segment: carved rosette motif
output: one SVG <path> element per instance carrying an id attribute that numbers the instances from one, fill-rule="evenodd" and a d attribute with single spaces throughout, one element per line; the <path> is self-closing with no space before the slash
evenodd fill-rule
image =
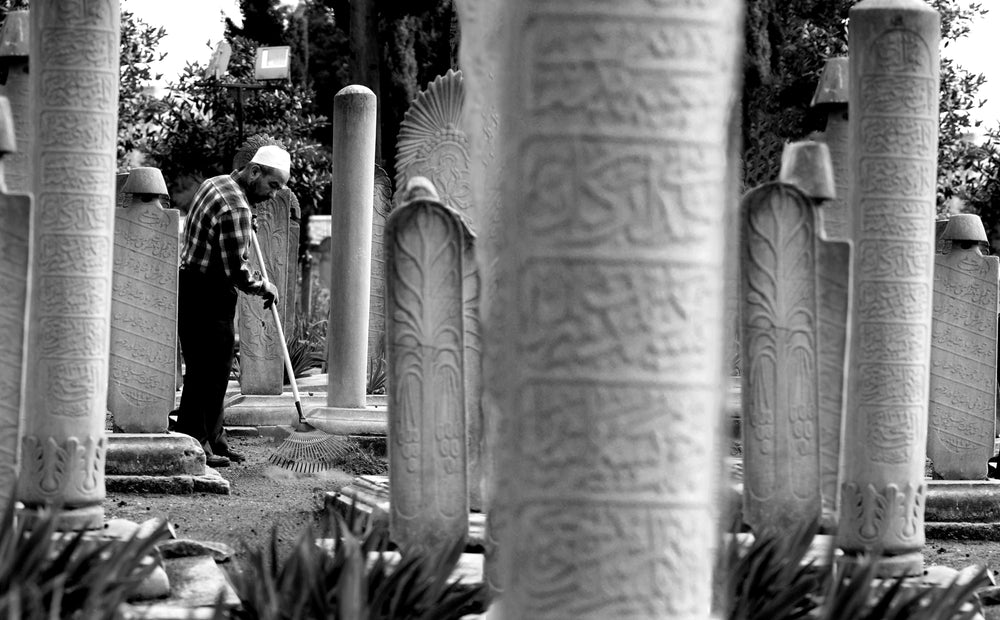
<path id="1" fill-rule="evenodd" d="M 5 351 L 0 357 L 0 502 L 8 502 L 15 490 L 19 448 L 21 385 L 23 345 L 24 315 L 27 291 L 29 247 L 30 199 L 26 196 L 0 194 L 0 279 L 0 288 L 4 293 L 0 298 L 0 350 Z"/>
<path id="2" fill-rule="evenodd" d="M 851 8 L 849 40 L 850 179 L 855 244 L 854 301 L 844 442 L 843 480 L 838 543 L 850 555 L 878 548 L 886 554 L 910 556 L 905 572 L 921 571 L 919 552 L 924 540 L 922 492 L 928 408 L 935 213 L 940 23 L 938 13 L 919 0 L 865 0 Z M 903 508 L 886 511 L 880 507 L 888 497 L 905 497 Z M 856 501 L 859 491 L 870 501 Z"/>
<path id="3" fill-rule="evenodd" d="M 463 271 L 464 233 L 458 214 L 439 204 L 419 201 L 398 208 L 391 214 L 386 229 L 387 293 L 387 340 L 390 482 L 391 507 L 390 528 L 393 540 L 404 549 L 437 548 L 467 537 L 468 519 L 464 362 Z"/>
<path id="4" fill-rule="evenodd" d="M 240 377 L 241 394 L 281 395 L 284 383 L 284 366 L 276 327 L 270 310 L 265 310 L 261 297 L 239 293 Z M 284 188 L 270 200 L 256 206 L 257 236 L 265 262 L 268 279 L 282 292 L 287 288 L 289 234 L 291 191 Z M 287 296 L 280 295 L 278 306 L 279 316 L 284 317 L 288 301 Z M 259 263 L 251 250 L 250 265 L 252 270 L 260 271 Z"/>
<path id="5" fill-rule="evenodd" d="M 945 479 L 982 480 L 986 475 L 987 460 L 992 456 L 996 409 L 994 388 L 997 371 L 996 357 L 999 259 L 995 256 L 983 256 L 978 248 L 962 250 L 956 246 L 949 253 L 935 255 L 933 316 L 927 451 L 936 473 Z"/>
<path id="6" fill-rule="evenodd" d="M 460 122 L 464 98 L 462 75 L 460 71 L 449 70 L 444 76 L 439 76 L 429 84 L 426 90 L 420 93 L 407 111 L 401 124 L 397 140 L 396 172 L 396 188 L 404 187 L 407 180 L 419 176 L 427 177 L 435 186 L 443 203 L 459 211 L 465 219 L 470 217 L 471 199 L 468 140 Z"/>
<path id="7" fill-rule="evenodd" d="M 500 424 L 498 494 L 504 507 L 499 531 L 504 609 L 509 618 L 707 618 L 710 610 L 718 464 L 716 433 L 722 393 L 724 239 L 727 199 L 727 135 L 733 108 L 740 4 L 734 1 L 667 2 L 647 0 L 517 0 L 504 7 L 510 22 L 502 118 L 517 120 L 504 128 L 505 172 L 501 220 L 504 251 L 498 255 L 499 291 L 492 304 L 511 316 L 498 322 L 488 311 L 487 383 L 495 383 L 483 404 Z"/>
<path id="8" fill-rule="evenodd" d="M 743 200 L 742 264 L 743 402 L 745 467 L 744 520 L 757 531 L 771 527 L 786 529 L 820 516 L 820 446 L 818 380 L 817 244 L 815 214 L 808 198 L 794 187 L 771 182 L 749 192 Z"/>
<path id="9" fill-rule="evenodd" d="M 72 453 L 71 444 L 102 446 L 107 402 L 111 304 L 119 66 L 119 5 L 112 0 L 43 0 L 31 4 L 30 34 L 32 125 L 37 131 L 32 166 L 32 187 L 36 200 L 33 218 L 32 269 L 28 310 L 24 381 L 25 436 Z M 79 509 L 83 521 L 76 526 L 99 526 L 102 515 L 100 505 L 104 497 L 103 458 L 67 458 L 63 477 L 74 482 L 53 496 L 45 474 L 28 475 L 17 494 L 29 509 L 52 500 L 64 501 L 69 510 Z M 59 458 L 59 450 L 44 447 L 42 460 Z M 47 464 L 38 471 L 55 471 L 55 465 Z"/>
<path id="10" fill-rule="evenodd" d="M 115 244 L 113 273 L 110 374 L 108 407 L 114 416 L 116 426 L 125 432 L 164 432 L 168 429 L 165 415 L 174 405 L 177 344 L 177 322 L 179 211 L 172 209 L 163 209 L 158 201 L 144 202 L 133 200 L 131 207 L 115 209 Z"/>

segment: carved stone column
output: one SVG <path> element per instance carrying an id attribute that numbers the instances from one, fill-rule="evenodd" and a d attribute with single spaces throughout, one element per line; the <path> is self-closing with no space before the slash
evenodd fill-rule
<path id="1" fill-rule="evenodd" d="M 402 202 L 390 215 L 386 227 L 387 339 L 390 481 L 390 528 L 393 541 L 404 550 L 437 549 L 465 539 L 468 529 L 469 499 L 467 485 L 464 346 L 463 256 L 465 252 L 465 228 L 458 213 L 442 204 L 428 179 L 414 176 L 403 191 Z"/>
<path id="2" fill-rule="evenodd" d="M 917 574 L 921 573 L 926 487 L 924 481 L 929 385 L 937 153 L 940 19 L 937 13 L 921 0 L 865 0 L 851 9 L 849 38 L 850 58 L 850 196 L 855 240 L 854 300 L 845 427 L 842 491 L 838 542 L 848 556 L 880 549 L 885 555 L 884 574 Z"/>
<path id="3" fill-rule="evenodd" d="M 55 501 L 66 507 L 65 528 L 91 528 L 103 525 L 105 429 L 109 358 L 119 66 L 119 6 L 113 0 L 40 0 L 31 4 L 30 23 L 32 115 L 38 138 L 33 157 L 32 186 L 36 200 L 33 218 L 23 397 L 24 416 L 23 463 L 18 495 L 29 511 Z"/>
<path id="4" fill-rule="evenodd" d="M 504 84 L 505 162 L 498 300 L 510 319 L 485 326 L 488 381 L 498 381 L 501 432 L 498 482 L 506 513 L 500 541 L 504 618 L 708 618 L 712 595 L 713 549 L 717 540 L 718 430 L 723 394 L 723 278 L 727 211 L 736 203 L 728 194 L 727 152 L 730 120 L 739 107 L 736 89 L 742 3 L 732 0 L 691 3 L 571 0 L 521 0 L 509 3 L 511 27 Z"/>
<path id="5" fill-rule="evenodd" d="M 772 528 L 783 532 L 822 516 L 827 524 L 836 523 L 837 485 L 844 384 L 846 322 L 849 299 L 850 242 L 827 240 L 822 233 L 819 218 L 820 203 L 833 195 L 833 178 L 827 145 L 814 142 L 797 142 L 784 147 L 780 182 L 763 184 L 744 195 L 742 211 L 742 330 L 744 471 L 744 520 L 758 533 Z"/>

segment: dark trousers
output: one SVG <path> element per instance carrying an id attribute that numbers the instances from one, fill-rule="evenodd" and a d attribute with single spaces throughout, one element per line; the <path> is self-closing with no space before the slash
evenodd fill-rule
<path id="1" fill-rule="evenodd" d="M 238 294 L 223 277 L 206 275 L 192 269 L 181 269 L 179 278 L 178 309 L 178 331 L 183 357 L 186 365 L 182 395 L 175 430 L 192 436 L 201 443 L 206 452 L 225 455 L 229 451 L 223 427 L 223 405 L 233 362 L 235 337 L 233 322 Z"/>

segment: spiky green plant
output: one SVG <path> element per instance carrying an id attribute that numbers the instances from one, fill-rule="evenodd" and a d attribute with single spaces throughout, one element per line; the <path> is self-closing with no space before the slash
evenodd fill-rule
<path id="1" fill-rule="evenodd" d="M 385 394 L 387 373 L 386 352 L 384 338 L 384 333 L 379 341 L 375 355 L 369 357 L 368 366 L 366 392 L 368 394 Z"/>
<path id="2" fill-rule="evenodd" d="M 273 529 L 269 547 L 247 551 L 245 564 L 241 570 L 230 569 L 230 581 L 243 604 L 233 614 L 239 620 L 309 620 L 317 618 L 349 618 L 353 620 L 454 620 L 476 609 L 477 600 L 481 602 L 485 594 L 484 586 L 469 586 L 450 580 L 464 546 L 460 544 L 428 555 L 410 554 L 398 562 L 389 561 L 385 553 L 389 547 L 387 531 L 383 525 L 357 519 L 355 514 L 346 519 L 336 514 L 331 529 L 324 533 L 339 541 L 331 551 L 316 545 L 317 534 L 311 526 L 304 528 L 287 557 L 279 558 L 277 530 Z M 373 561 L 367 561 L 373 552 L 379 552 Z"/>
<path id="3" fill-rule="evenodd" d="M 322 366 L 326 359 L 325 344 L 326 320 L 309 323 L 297 317 L 291 331 L 287 336 L 286 344 L 295 377 L 300 379 L 310 369 Z M 286 369 L 284 373 L 284 380 L 287 384 L 289 380 Z"/>
<path id="4" fill-rule="evenodd" d="M 969 620 L 976 617 L 975 590 L 983 572 L 967 583 L 954 583 L 942 588 L 918 587 L 904 579 L 877 579 L 878 556 L 854 558 L 850 561 L 834 561 L 833 548 L 819 561 L 804 561 L 819 527 L 818 521 L 804 525 L 793 532 L 763 531 L 746 549 L 732 536 L 724 546 L 718 573 L 721 577 L 723 594 L 717 604 L 725 611 L 724 616 L 730 620 L 939 620 Z"/>
<path id="5" fill-rule="evenodd" d="M 134 536 L 126 540 L 96 540 L 87 537 L 86 532 L 58 533 L 59 510 L 45 510 L 29 519 L 18 515 L 12 498 L 4 509 L 0 531 L 0 618 L 16 618 L 20 620 L 50 620 L 61 619 L 112 620 L 120 617 L 119 608 L 134 592 L 155 567 L 154 563 L 143 560 L 155 552 L 155 545 L 167 537 L 168 530 L 165 522 L 147 537 Z"/>

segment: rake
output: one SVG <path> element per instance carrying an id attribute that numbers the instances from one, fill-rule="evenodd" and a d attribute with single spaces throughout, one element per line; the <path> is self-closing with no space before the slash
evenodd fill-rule
<path id="1" fill-rule="evenodd" d="M 291 386 L 298 419 L 291 432 L 269 457 L 269 462 L 281 468 L 300 473 L 313 473 L 332 469 L 353 449 L 349 442 L 339 437 L 329 435 L 309 424 L 305 419 L 302 410 L 301 401 L 277 306 L 272 303 L 270 307 L 275 324 L 285 366 Z M 262 278 L 268 280 L 262 251 L 255 231 L 251 230 L 251 242 L 260 267 Z"/>

